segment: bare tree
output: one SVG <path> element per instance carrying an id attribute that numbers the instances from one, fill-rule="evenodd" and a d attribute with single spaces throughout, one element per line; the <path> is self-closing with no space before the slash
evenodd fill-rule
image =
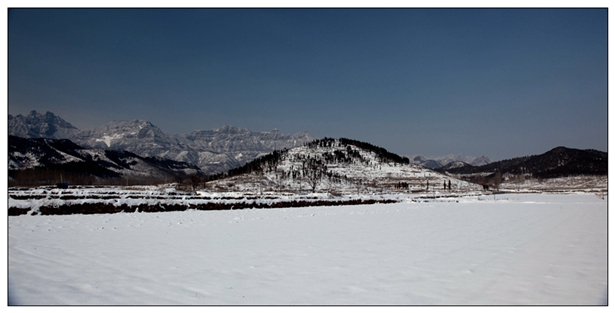
<path id="1" fill-rule="evenodd" d="M 502 174 L 500 170 L 497 170 L 494 175 L 493 184 L 494 182 L 494 188 L 499 191 L 499 187 L 503 180 L 502 178 Z"/>
<path id="2" fill-rule="evenodd" d="M 185 178 L 185 176 L 181 174 L 177 174 L 174 176 L 174 180 L 177 184 L 181 185 L 183 182 Z"/>
<path id="3" fill-rule="evenodd" d="M 190 175 L 189 174 L 190 185 L 191 183 L 192 191 L 194 192 L 200 184 L 202 180 L 201 179 L 200 175 L 196 174 L 198 173 L 194 173 Z"/>
<path id="4" fill-rule="evenodd" d="M 317 161 L 313 161 L 306 164 L 305 174 L 308 184 L 311 186 L 313 194 L 318 186 L 322 179 L 323 175 L 325 175 L 327 169 L 326 165 L 325 165 Z"/>
<path id="5" fill-rule="evenodd" d="M 521 185 L 525 182 L 525 177 L 523 173 L 522 173 L 515 176 L 515 181 L 517 188 L 517 190 L 519 190 Z"/>

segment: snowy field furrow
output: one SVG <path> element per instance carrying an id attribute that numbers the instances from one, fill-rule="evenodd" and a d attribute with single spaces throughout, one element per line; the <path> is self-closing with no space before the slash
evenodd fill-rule
<path id="1" fill-rule="evenodd" d="M 607 304 L 607 202 L 593 194 L 550 195 L 540 194 L 515 194 L 492 197 L 465 197 L 456 202 L 403 203 L 350 206 L 258 210 L 202 211 L 84 215 L 17 216 L 8 218 L 9 233 L 9 299 L 12 304 L 203 304 L 346 305 L 363 304 L 386 305 L 462 305 L 471 304 L 590 305 Z"/>

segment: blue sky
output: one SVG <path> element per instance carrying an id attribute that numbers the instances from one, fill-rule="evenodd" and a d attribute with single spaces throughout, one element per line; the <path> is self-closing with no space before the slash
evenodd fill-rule
<path id="1" fill-rule="evenodd" d="M 276 129 L 289 134 L 305 130 L 318 137 L 345 137 L 369 142 L 399 154 L 437 156 L 450 154 L 485 155 L 495 160 L 542 153 L 557 146 L 607 151 L 607 9 L 109 9 L 11 9 L 8 13 L 8 114 L 26 114 L 31 110 L 54 112 L 80 129 L 94 128 L 113 120 L 145 119 L 171 134 L 230 125 L 261 131 Z"/>

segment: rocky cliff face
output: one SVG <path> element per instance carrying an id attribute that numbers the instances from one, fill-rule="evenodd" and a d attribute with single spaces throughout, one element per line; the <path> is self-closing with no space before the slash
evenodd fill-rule
<path id="1" fill-rule="evenodd" d="M 140 120 L 132 121 L 115 121 L 94 129 L 81 132 L 72 139 L 77 143 L 85 146 L 130 151 L 145 157 L 157 156 L 177 161 L 192 163 L 199 167 L 206 173 L 214 173 L 223 172 L 242 165 L 252 160 L 260 155 L 268 153 L 276 149 L 290 148 L 311 141 L 314 137 L 306 133 L 302 133 L 292 136 L 283 134 L 276 130 L 269 132 L 253 132 L 247 129 L 230 126 L 225 126 L 212 130 L 203 130 L 195 131 L 187 135 L 177 135 L 167 134 L 149 122 Z"/>
<path id="2" fill-rule="evenodd" d="M 301 132 L 294 135 L 285 135 L 276 130 L 269 132 L 253 132 L 247 129 L 230 126 L 225 126 L 212 130 L 195 131 L 185 137 L 185 143 L 197 151 L 201 151 L 226 155 L 230 160 L 234 160 L 236 164 L 242 165 L 261 155 L 277 150 L 295 147 L 314 140 L 315 137 L 305 132 Z M 208 155 L 201 155 L 201 159 L 206 159 L 212 156 Z"/>
<path id="3" fill-rule="evenodd" d="M 114 121 L 100 127 L 88 130 L 81 131 L 70 139 L 81 145 L 94 148 L 98 148 L 120 150 L 126 150 L 144 156 L 156 156 L 168 150 L 177 145 L 177 142 L 173 136 L 165 133 L 157 127 L 147 121 L 139 120 L 131 121 Z"/>

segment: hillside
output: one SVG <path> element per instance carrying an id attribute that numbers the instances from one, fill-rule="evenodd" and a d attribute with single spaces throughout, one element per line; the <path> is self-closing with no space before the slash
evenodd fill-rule
<path id="1" fill-rule="evenodd" d="M 154 157 L 142 157 L 131 152 L 99 149 L 86 149 L 66 139 L 28 138 L 9 136 L 9 178 L 11 184 L 53 184 L 63 181 L 73 184 L 91 184 L 103 181 L 114 181 L 128 184 L 128 179 L 135 183 L 142 183 L 151 182 L 155 180 L 170 181 L 176 176 L 200 172 L 198 168 L 190 164 Z"/>
<path id="2" fill-rule="evenodd" d="M 357 193 L 368 192 L 421 192 L 439 190 L 444 190 L 445 182 L 447 188 L 450 180 L 452 190 L 476 190 L 479 186 L 452 178 L 415 164 L 411 164 L 408 159 L 367 143 L 343 138 L 337 139 L 326 138 L 320 140 L 316 140 L 299 147 L 277 151 L 259 158 L 227 173 L 208 183 L 207 187 L 215 190 L 228 191 L 261 192 L 265 191 L 288 192 L 294 193 L 299 192 Z"/>

